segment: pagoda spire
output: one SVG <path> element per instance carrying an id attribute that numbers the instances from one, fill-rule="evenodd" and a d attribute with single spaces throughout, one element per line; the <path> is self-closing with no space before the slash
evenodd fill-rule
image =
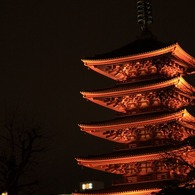
<path id="1" fill-rule="evenodd" d="M 148 31 L 148 25 L 152 24 L 153 20 L 152 15 L 152 5 L 151 0 L 137 0 L 137 22 L 141 25 L 141 29 L 143 33 L 144 32 Z"/>

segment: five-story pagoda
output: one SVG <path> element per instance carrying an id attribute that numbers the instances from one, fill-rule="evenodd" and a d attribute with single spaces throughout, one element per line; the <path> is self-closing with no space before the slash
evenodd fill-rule
<path id="1" fill-rule="evenodd" d="M 79 165 L 98 170 L 121 175 L 123 179 L 113 182 L 112 188 L 97 191 L 74 193 L 75 194 L 117 194 L 121 193 L 130 195 L 133 194 L 143 195 L 158 191 L 165 185 L 175 182 L 183 183 L 188 182 L 195 163 L 195 150 L 189 144 L 195 135 L 195 118 L 185 108 L 195 105 L 195 88 L 185 81 L 183 76 L 195 73 L 195 59 L 184 51 L 177 43 L 171 44 L 167 44 L 160 42 L 152 35 L 148 29 L 148 25 L 152 23 L 151 6 L 150 0 L 137 0 L 138 23 L 141 23 L 142 34 L 137 40 L 123 47 L 108 53 L 82 60 L 85 66 L 99 73 L 116 81 L 117 85 L 112 88 L 95 91 L 85 92 L 81 92 L 83 97 L 95 103 L 113 110 L 119 113 L 115 119 L 108 121 L 104 121 L 95 123 L 79 124 L 81 130 L 95 136 L 115 142 L 120 143 L 120 147 L 116 147 L 113 153 L 99 155 L 91 157 L 80 157 L 76 159 Z"/>

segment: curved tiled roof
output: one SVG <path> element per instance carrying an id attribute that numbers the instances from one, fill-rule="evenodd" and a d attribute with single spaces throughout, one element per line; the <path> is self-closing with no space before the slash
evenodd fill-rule
<path id="1" fill-rule="evenodd" d="M 92 57 L 85 58 L 83 59 L 88 59 L 92 60 L 99 59 L 118 58 L 117 57 L 127 56 L 140 53 L 144 53 L 150 51 L 156 50 L 167 47 L 173 44 L 174 43 L 166 43 L 158 41 L 153 35 L 150 35 L 146 37 L 141 37 L 130 43 L 117 49 L 113 50 L 113 51 L 102 54 L 99 54 Z"/>
<path id="2" fill-rule="evenodd" d="M 110 159 L 111 160 L 123 158 L 136 157 L 140 156 L 141 154 L 142 158 L 144 154 L 144 156 L 151 155 L 155 154 L 155 155 L 167 152 L 171 152 L 171 151 L 175 152 L 185 147 L 186 145 L 186 144 L 184 141 L 185 145 L 180 144 L 179 146 L 171 145 L 166 145 L 162 147 L 162 146 L 151 147 L 150 149 L 146 148 L 139 148 L 127 150 L 121 151 L 116 151 L 111 153 L 96 155 L 92 155 L 85 157 L 79 157 L 75 159 L 78 161 L 83 161 L 88 160 L 86 161 L 106 160 Z"/>
<path id="3" fill-rule="evenodd" d="M 194 69 L 195 67 L 195 58 L 190 55 L 182 49 L 178 43 L 173 43 L 175 44 L 165 44 L 163 48 L 163 44 L 162 47 L 156 48 L 154 46 L 153 50 L 151 47 L 151 50 L 144 50 L 137 53 L 137 51 L 133 52 L 129 52 L 129 54 L 123 55 L 118 55 L 114 57 L 114 55 L 110 55 L 111 52 L 107 54 L 103 55 L 96 55 L 96 57 L 89 58 L 85 58 L 81 59 L 84 63 L 87 66 L 95 70 L 93 66 L 102 65 L 106 65 L 124 62 L 129 61 L 133 61 L 137 60 L 150 58 L 153 57 L 160 56 L 168 54 L 171 54 L 172 57 L 174 57 L 174 59 L 178 59 L 180 62 L 184 63 Z M 142 44 L 140 47 L 141 50 L 142 46 Z"/>
<path id="4" fill-rule="evenodd" d="M 163 119 L 168 121 L 169 120 L 176 120 L 181 117 L 188 118 L 190 118 L 191 122 L 195 122 L 195 118 L 186 111 L 188 110 L 181 110 L 181 111 L 174 113 L 156 113 L 144 115 L 132 116 L 118 118 L 111 120 L 107 121 L 95 122 L 91 123 L 79 124 L 80 127 L 87 127 L 91 128 L 95 127 L 99 128 L 107 126 L 111 127 L 117 125 L 123 125 L 128 124 L 132 126 L 133 126 L 134 123 L 138 124 L 136 123 L 142 122 L 142 126 L 143 125 L 146 123 L 152 124 L 153 123 L 157 124 L 156 120 L 158 120 L 160 124 L 163 120 Z M 184 120 L 185 122 L 185 119 Z M 155 122 L 152 122 L 153 121 Z"/>
<path id="5" fill-rule="evenodd" d="M 164 87 L 168 87 L 174 85 L 178 88 L 183 88 L 176 84 L 179 83 L 179 82 L 186 87 L 187 91 L 192 93 L 195 92 L 195 88 L 185 81 L 185 79 L 181 77 L 177 77 L 169 80 L 165 80 L 158 82 L 154 81 L 149 84 L 134 84 L 136 85 L 129 84 L 123 85 L 119 85 L 115 87 L 110 88 L 102 90 L 90 91 L 82 91 L 81 94 L 89 96 L 89 95 L 93 96 L 95 95 L 99 96 L 98 95 L 102 96 L 102 94 L 109 93 L 110 93 L 113 95 L 115 94 L 113 93 L 124 92 L 129 91 L 130 93 L 139 92 L 142 90 L 142 91 L 153 90 Z"/>

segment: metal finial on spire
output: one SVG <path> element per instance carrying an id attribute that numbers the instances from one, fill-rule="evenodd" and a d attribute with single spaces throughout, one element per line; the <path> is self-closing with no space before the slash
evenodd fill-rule
<path id="1" fill-rule="evenodd" d="M 152 13 L 152 9 L 151 0 L 137 0 L 137 21 L 141 26 L 141 30 L 143 31 L 147 31 L 148 29 L 148 25 L 152 23 L 153 22 Z"/>

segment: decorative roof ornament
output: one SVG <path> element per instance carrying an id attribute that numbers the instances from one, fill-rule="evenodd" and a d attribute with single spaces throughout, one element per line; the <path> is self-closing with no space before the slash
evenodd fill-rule
<path id="1" fill-rule="evenodd" d="M 152 24 L 153 22 L 152 11 L 152 7 L 151 0 L 137 0 L 137 22 L 141 25 L 141 29 L 143 33 L 144 32 L 148 31 L 148 25 Z"/>

